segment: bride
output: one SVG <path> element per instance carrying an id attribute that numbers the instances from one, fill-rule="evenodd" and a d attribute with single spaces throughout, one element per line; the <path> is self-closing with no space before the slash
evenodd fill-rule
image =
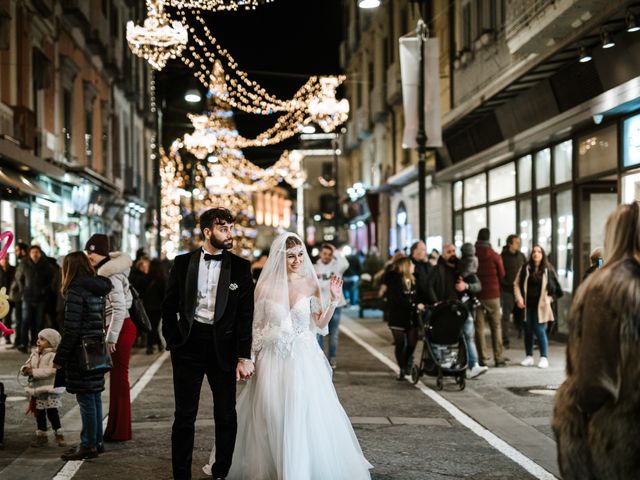
<path id="1" fill-rule="evenodd" d="M 327 334 L 327 327 L 342 292 L 342 281 L 334 276 L 330 285 L 330 301 L 323 299 L 311 261 L 299 237 L 291 233 L 284 233 L 275 240 L 256 287 L 252 350 L 256 360 L 256 375 L 243 390 L 238 399 L 238 430 L 232 465 L 227 480 L 370 480 L 369 468 L 373 468 L 364 457 L 348 418 L 339 401 L 332 383 L 332 371 L 316 340 L 316 333 Z M 202 469 L 210 475 L 210 464 Z M 211 464 L 216 452 L 211 452 Z"/>

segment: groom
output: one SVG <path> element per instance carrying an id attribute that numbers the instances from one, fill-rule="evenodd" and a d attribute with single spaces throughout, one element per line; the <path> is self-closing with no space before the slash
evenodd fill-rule
<path id="1" fill-rule="evenodd" d="M 249 262 L 227 251 L 233 246 L 232 231 L 235 217 L 225 208 L 212 208 L 200 216 L 200 226 L 204 241 L 203 247 L 190 253 L 177 256 L 172 267 L 163 306 L 163 334 L 171 354 L 175 401 L 175 416 L 172 431 L 172 457 L 173 475 L 176 480 L 190 480 L 196 418 L 202 382 L 205 374 L 212 391 L 214 402 L 215 441 L 215 463 L 212 467 L 213 479 L 224 479 L 231 466 L 237 428 L 235 404 L 237 381 L 250 378 L 254 371 L 251 355 L 253 304 L 253 284 Z"/>

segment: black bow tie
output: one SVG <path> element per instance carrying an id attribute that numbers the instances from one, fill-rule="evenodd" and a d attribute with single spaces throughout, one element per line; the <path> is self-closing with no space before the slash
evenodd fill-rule
<path id="1" fill-rule="evenodd" d="M 204 260 L 207 261 L 212 261 L 210 260 L 217 261 L 222 261 L 223 257 L 223 254 L 211 254 L 205 253 L 204 256 Z"/>

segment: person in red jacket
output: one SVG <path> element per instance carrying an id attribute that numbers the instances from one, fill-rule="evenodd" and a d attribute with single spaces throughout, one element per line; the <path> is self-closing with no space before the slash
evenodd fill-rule
<path id="1" fill-rule="evenodd" d="M 483 288 L 477 295 L 482 305 L 477 311 L 475 327 L 476 345 L 481 366 L 486 360 L 486 347 L 484 331 L 486 319 L 488 321 L 491 333 L 495 367 L 503 367 L 507 365 L 503 355 L 502 333 L 501 324 L 500 289 L 500 280 L 506 275 L 502 259 L 498 253 L 493 250 L 489 241 L 490 237 L 490 232 L 488 228 L 482 228 L 479 232 L 475 246 L 479 264 L 477 275 L 480 279 Z"/>

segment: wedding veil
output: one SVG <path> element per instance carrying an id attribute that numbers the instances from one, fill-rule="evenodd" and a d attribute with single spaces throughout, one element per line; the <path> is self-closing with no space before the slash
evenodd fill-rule
<path id="1" fill-rule="evenodd" d="M 321 309 L 327 305 L 327 300 L 323 298 L 315 270 L 310 258 L 302 241 L 295 233 L 285 232 L 277 237 L 271 246 L 269 255 L 260 275 L 255 289 L 254 298 L 255 306 L 254 311 L 252 352 L 257 353 L 265 342 L 287 340 L 292 334 L 291 308 L 304 298 L 311 297 L 314 313 L 318 313 Z M 287 266 L 287 239 L 291 243 L 295 243 L 294 250 L 302 249 L 304 258 L 303 264 L 296 273 L 295 279 L 292 283 L 294 290 L 290 290 Z"/>

